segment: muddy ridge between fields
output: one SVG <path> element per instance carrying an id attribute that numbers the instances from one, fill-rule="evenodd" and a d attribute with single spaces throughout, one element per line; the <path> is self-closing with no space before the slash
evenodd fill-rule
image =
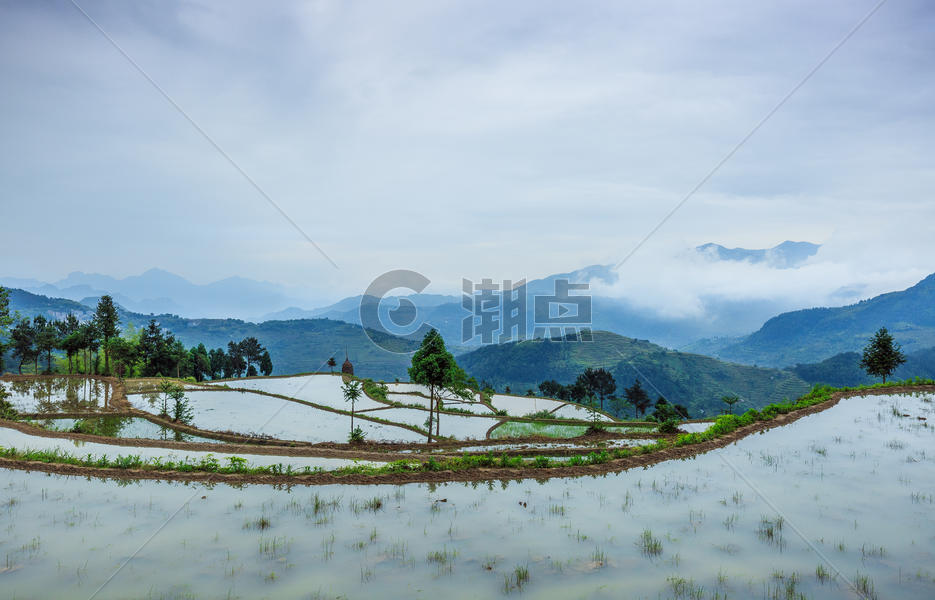
<path id="1" fill-rule="evenodd" d="M 843 399 L 855 396 L 888 395 L 935 391 L 935 386 L 902 386 L 869 390 L 858 390 L 836 393 L 826 402 L 780 415 L 769 421 L 760 421 L 738 429 L 717 439 L 692 445 L 655 451 L 648 454 L 613 460 L 599 465 L 570 466 L 541 468 L 479 468 L 462 471 L 419 472 L 337 476 L 327 473 L 291 476 L 205 473 L 201 472 L 162 472 L 132 469 L 98 468 L 0 458 L 0 467 L 12 469 L 123 480 L 166 480 L 192 482 L 238 484 L 307 485 L 352 484 L 388 484 L 486 481 L 491 480 L 517 480 L 530 479 L 543 480 L 560 477 L 598 476 L 657 464 L 668 460 L 687 459 L 734 443 L 750 435 L 792 423 L 799 419 L 831 408 Z"/>

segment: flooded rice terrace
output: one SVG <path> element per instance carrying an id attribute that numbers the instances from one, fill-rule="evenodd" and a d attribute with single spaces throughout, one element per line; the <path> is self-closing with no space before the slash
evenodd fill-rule
<path id="1" fill-rule="evenodd" d="M 0 381 L 10 395 L 8 400 L 17 411 L 23 413 L 92 412 L 108 408 L 110 401 L 114 394 L 113 386 L 108 382 L 82 377 L 46 377 L 38 379 L 28 378 Z"/>
<path id="2" fill-rule="evenodd" d="M 187 392 L 186 396 L 190 401 L 193 414 L 192 424 L 203 429 L 221 431 L 233 431 L 245 434 L 264 434 L 278 439 L 317 442 L 339 441 L 346 439 L 348 427 L 348 417 L 341 414 L 316 409 L 288 400 L 248 392 L 214 390 Z M 426 436 L 403 428 L 372 422 L 362 418 L 357 421 L 370 439 L 405 441 L 421 441 Z M 128 400 L 133 407 L 156 415 L 160 410 L 160 402 L 157 394 L 130 394 Z"/>
<path id="3" fill-rule="evenodd" d="M 125 482 L 14 471 L 0 471 L 0 581 L 6 598 L 340 598 L 486 598 L 510 595 L 549 598 L 935 598 L 935 437 L 932 395 L 851 397 L 830 409 L 698 457 L 600 477 L 404 486 L 241 487 L 144 481 Z"/>

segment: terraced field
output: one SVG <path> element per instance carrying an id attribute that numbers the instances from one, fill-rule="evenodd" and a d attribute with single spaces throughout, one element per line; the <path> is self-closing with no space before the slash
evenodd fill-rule
<path id="1" fill-rule="evenodd" d="M 448 597 L 483 598 L 524 594 L 536 598 L 831 598 L 931 598 L 935 593 L 935 531 L 931 517 L 935 485 L 933 394 L 853 395 L 814 413 L 807 411 L 758 435 L 747 435 L 687 459 L 607 472 L 598 477 L 513 478 L 490 475 L 459 484 L 443 472 L 430 482 L 401 485 L 246 485 L 217 477 L 191 482 L 137 480 L 131 467 L 120 477 L 79 470 L 73 475 L 41 472 L 44 465 L 1 470 L 0 513 L 3 595 L 13 598 L 41 597 L 52 586 L 62 598 Z M 575 452 L 653 441 L 651 429 L 631 426 L 607 439 L 446 440 L 435 444 L 370 444 L 339 457 L 350 445 L 330 443 L 287 446 L 256 439 L 253 444 L 185 443 L 155 439 L 75 435 L 42 429 L 28 422 L 0 422 L 0 448 L 31 447 L 37 451 L 121 457 L 192 464 L 246 461 L 267 469 L 315 472 L 378 466 L 390 460 L 441 460 L 445 453 L 515 453 L 569 465 L 580 458 Z M 192 391 L 193 401 L 206 403 L 200 415 L 212 426 L 238 425 L 252 403 L 285 401 L 312 414 L 302 427 L 325 412 L 349 421 L 349 415 L 269 395 L 256 391 Z M 535 427 L 534 420 L 442 414 L 442 423 L 456 438 L 481 429 L 461 430 L 456 419 Z M 334 400 L 310 395 L 304 401 L 331 407 Z M 136 425 L 127 427 L 127 435 L 146 433 Z M 140 409 L 122 409 L 139 418 Z"/>

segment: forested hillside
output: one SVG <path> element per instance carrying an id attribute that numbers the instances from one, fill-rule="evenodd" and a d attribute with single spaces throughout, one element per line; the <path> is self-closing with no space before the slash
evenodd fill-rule
<path id="1" fill-rule="evenodd" d="M 878 382 L 879 379 L 869 376 L 860 366 L 861 354 L 857 352 L 840 353 L 819 363 L 799 364 L 788 369 L 804 380 L 812 384 L 826 384 L 838 387 L 845 386 L 853 386 Z M 896 380 L 918 377 L 935 379 L 935 347 L 906 354 L 906 363 L 898 367 L 892 376 Z"/>
<path id="2" fill-rule="evenodd" d="M 908 353 L 935 346 L 935 273 L 906 290 L 884 294 L 856 304 L 833 308 L 816 308 L 785 313 L 770 319 L 759 330 L 740 341 L 720 348 L 713 346 L 708 353 L 718 358 L 749 364 L 776 366 L 789 366 L 799 363 L 815 363 L 842 353 L 860 351 L 876 330 L 884 325 Z M 694 344 L 693 349 L 705 352 L 704 344 Z"/>
<path id="3" fill-rule="evenodd" d="M 636 340 L 612 333 L 597 331 L 590 342 L 533 340 L 495 346 L 488 346 L 460 356 L 458 360 L 468 373 L 500 390 L 509 385 L 513 393 L 523 393 L 529 389 L 536 390 L 539 383 L 552 378 L 563 384 L 570 384 L 587 367 L 604 367 L 612 373 L 617 383 L 618 395 L 638 377 L 654 399 L 661 393 L 669 402 L 686 405 L 694 415 L 714 414 L 724 409 L 720 399 L 723 395 L 736 394 L 742 398 L 741 407 L 760 406 L 787 398 L 796 397 L 808 390 L 809 385 L 795 374 L 787 371 L 727 363 L 709 357 L 668 350 L 644 340 Z"/>
<path id="4" fill-rule="evenodd" d="M 325 363 L 333 355 L 340 364 L 346 350 L 359 376 L 390 380 L 407 377 L 406 370 L 409 363 L 409 355 L 390 352 L 377 347 L 359 326 L 326 319 L 305 319 L 286 321 L 269 321 L 258 324 L 235 319 L 191 319 L 170 315 L 145 315 L 119 309 L 120 325 L 124 331 L 135 331 L 146 327 L 153 318 L 186 346 L 226 347 L 229 342 L 254 337 L 269 351 L 274 367 L 273 374 L 285 374 L 329 369 Z M 12 288 L 10 292 L 10 311 L 17 311 L 24 317 L 43 316 L 50 319 L 61 319 L 71 312 L 83 321 L 93 316 L 94 308 L 70 300 L 41 296 Z M 402 352 L 413 351 L 419 343 L 375 332 L 369 333 L 384 346 Z"/>

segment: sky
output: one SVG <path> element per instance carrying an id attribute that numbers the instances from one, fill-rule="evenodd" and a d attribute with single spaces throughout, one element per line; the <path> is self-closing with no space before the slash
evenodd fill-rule
<path id="1" fill-rule="evenodd" d="M 303 291 L 310 303 L 361 293 L 375 276 L 396 267 L 421 271 L 433 282 L 426 292 L 457 292 L 462 277 L 518 280 L 620 261 L 873 9 L 876 1 L 560 2 L 138 2 L 78 0 L 79 5 L 171 99 L 165 99 L 70 1 L 0 2 L 0 178 L 0 274 L 54 281 L 75 270 L 127 277 L 157 266 L 201 284 L 234 275 L 275 282 Z M 935 270 L 935 77 L 935 6 L 920 0 L 891 0 L 883 5 L 720 169 L 619 268 L 620 283 L 606 290 L 673 315 L 698 312 L 705 296 L 782 297 L 792 305 L 832 304 L 910 285 Z M 752 248 L 771 247 L 786 239 L 824 244 L 803 268 L 780 271 L 761 265 L 701 263 L 690 248 L 708 242 Z"/>

